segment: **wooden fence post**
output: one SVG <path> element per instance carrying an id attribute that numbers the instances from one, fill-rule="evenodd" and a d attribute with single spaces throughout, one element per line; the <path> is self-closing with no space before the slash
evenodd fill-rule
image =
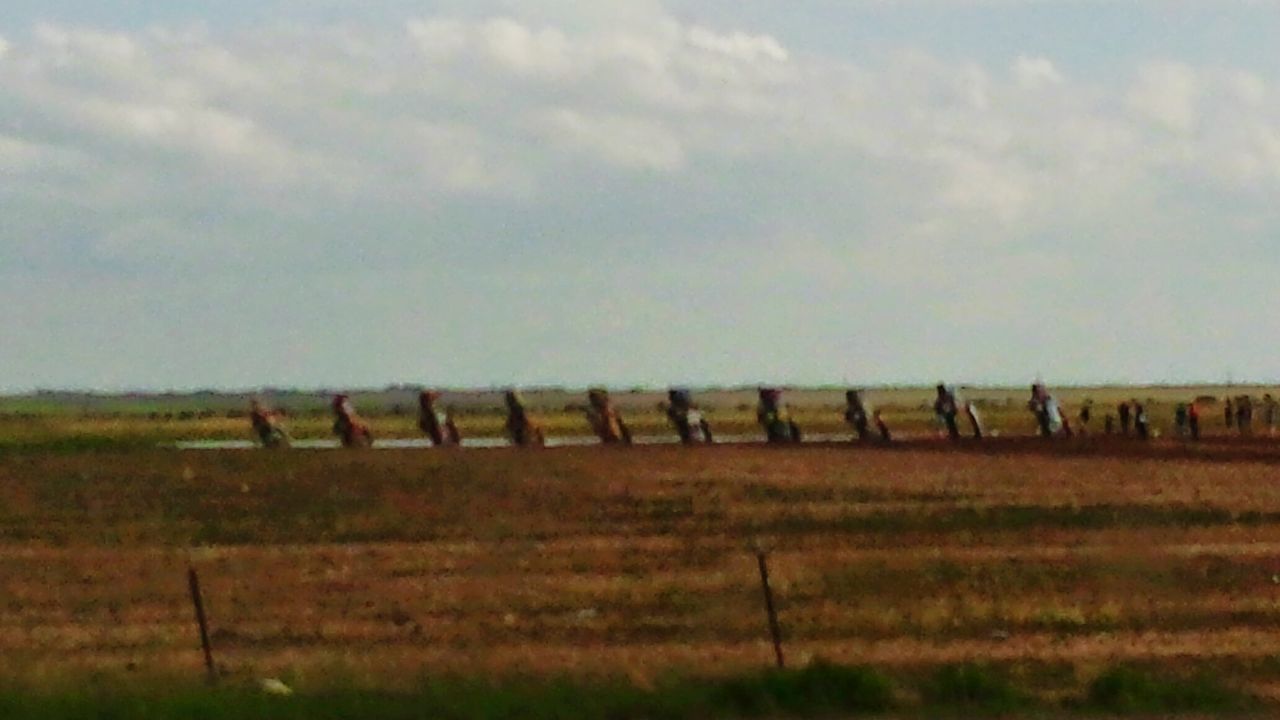
<path id="1" fill-rule="evenodd" d="M 207 680 L 212 684 L 217 680 L 207 621 L 198 576 L 194 566 L 188 566 L 188 580 L 190 592 L 197 620 L 207 676 Z"/>
<path id="2" fill-rule="evenodd" d="M 770 630 L 775 651 L 776 663 L 779 669 L 786 668 L 782 646 L 781 632 L 777 616 L 773 595 L 770 584 L 767 564 L 766 553 L 761 549 L 756 552 Z"/>

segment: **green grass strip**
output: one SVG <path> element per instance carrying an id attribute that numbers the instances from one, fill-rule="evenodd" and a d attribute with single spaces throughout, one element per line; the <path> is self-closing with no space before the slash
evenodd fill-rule
<path id="1" fill-rule="evenodd" d="M 348 718 L 391 720 L 505 720 L 618 720 L 720 718 L 843 718 L 888 715 L 1039 717 L 1047 713 L 1129 715 L 1209 714 L 1219 716 L 1257 710 L 1258 701 L 1210 676 L 1174 677 L 1126 666 L 1108 669 L 1085 686 L 1078 695 L 1052 705 L 1016 685 L 1001 668 L 979 664 L 946 666 L 900 685 L 879 670 L 817 662 L 801 670 L 767 671 L 723 679 L 670 679 L 645 688 L 623 680 L 528 679 L 486 680 L 437 678 L 423 681 L 410 693 L 339 688 L 281 696 L 257 687 L 222 687 L 178 686 L 139 688 L 100 687 L 56 692 L 0 691 L 0 718 L 7 720 L 254 720 L 265 718 L 285 720 L 344 720 Z"/>

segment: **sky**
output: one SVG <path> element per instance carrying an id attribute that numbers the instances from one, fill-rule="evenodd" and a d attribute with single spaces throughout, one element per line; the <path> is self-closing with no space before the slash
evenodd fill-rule
<path id="1" fill-rule="evenodd" d="M 601 0 L 403 0 L 134 0 L 7 0 L 0 12 L 0 391 L 307 387 L 572 385 L 900 384 L 1149 383 L 1280 379 L 1280 59 L 1280 3 L 1242 0 Z"/>

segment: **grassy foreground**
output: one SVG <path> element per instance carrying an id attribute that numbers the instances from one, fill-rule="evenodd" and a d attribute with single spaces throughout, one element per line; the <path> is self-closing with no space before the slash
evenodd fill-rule
<path id="1" fill-rule="evenodd" d="M 1211 439 L 1199 444 L 1094 438 L 1058 443 L 1004 439 L 982 443 L 906 442 L 890 446 L 561 448 L 539 452 L 398 450 L 188 453 L 158 450 L 0 454 L 0 718 L 501 717 L 543 717 L 747 717 L 976 714 L 1223 713 L 1280 705 L 1280 499 L 1280 442 L 1259 437 Z M 787 658 L 797 672 L 760 674 L 772 656 L 754 553 L 766 547 Z M 188 565 L 199 570 L 221 690 L 198 688 L 202 659 L 186 580 Z M 265 678 L 281 678 L 297 694 L 273 698 L 259 687 Z"/>
<path id="2" fill-rule="evenodd" d="M 1143 714 L 1211 713 L 1217 716 L 1243 713 L 1260 707 L 1254 699 L 1211 676 L 1177 677 L 1130 666 L 1110 667 L 1077 690 L 1049 699 L 1014 681 L 1011 670 L 978 664 L 948 665 L 918 676 L 889 676 L 873 668 L 840 666 L 818 662 L 800 670 L 763 672 L 724 679 L 667 679 L 643 687 L 629 681 L 534 680 L 482 681 L 460 679 L 426 680 L 410 691 L 396 692 L 341 689 L 295 694 L 286 685 L 275 684 L 276 693 L 253 688 L 214 689 L 191 687 L 151 691 L 107 689 L 49 694 L 0 693 L 0 715 L 11 720 L 79 720 L 83 718 L 119 718 L 235 720 L 261 718 L 316 720 L 348 718 L 471 720 L 497 720 L 501 718 L 600 720 L 651 718 L 843 717 L 886 714 L 936 717 L 940 712 L 948 715 Z"/>

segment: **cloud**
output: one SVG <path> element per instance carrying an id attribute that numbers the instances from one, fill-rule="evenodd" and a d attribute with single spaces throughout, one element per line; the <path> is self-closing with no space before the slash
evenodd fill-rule
<path id="1" fill-rule="evenodd" d="M 741 32 L 735 32 L 728 34 L 721 34 L 702 27 L 694 26 L 687 31 L 687 37 L 690 45 L 706 52 L 723 55 L 738 61 L 752 63 L 761 61 L 786 62 L 789 57 L 788 51 L 775 39 L 767 35 L 752 35 Z"/>
<path id="2" fill-rule="evenodd" d="M 1200 88 L 1195 70 L 1183 63 L 1171 62 L 1156 62 L 1142 67 L 1128 97 L 1129 106 L 1141 116 L 1169 130 L 1185 134 L 1194 130 L 1199 118 L 1197 103 Z"/>
<path id="3" fill-rule="evenodd" d="M 1013 71 L 1016 81 L 1023 87 L 1033 90 L 1063 84 L 1064 78 L 1049 58 L 1020 56 L 1014 62 Z"/>
<path id="4" fill-rule="evenodd" d="M 1152 315 L 1212 321 L 1194 298 L 1264 291 L 1279 216 L 1269 202 L 1280 183 L 1280 102 L 1266 73 L 1179 60 L 1134 59 L 1119 72 L 1093 77 L 1050 51 L 986 60 L 892 46 L 852 59 L 780 31 L 683 17 L 649 1 L 610 7 L 548 1 L 485 11 L 430 12 L 388 23 L 275 26 L 235 31 L 165 25 L 122 33 L 45 23 L 13 37 L 0 57 L 0 274 L 24 320 L 0 354 L 21 385 L 400 381 L 427 365 L 445 382 L 660 381 L 674 362 L 682 379 L 730 383 L 774 372 L 796 381 L 826 381 L 855 370 L 865 380 L 934 379 L 944 368 L 975 380 L 1026 372 L 1151 379 L 1153 356 L 1185 351 L 1210 368 L 1216 356 L 1168 339 Z M 99 376 L 89 358 L 101 335 L 74 331 L 100 314 L 94 296 L 113 295 L 123 358 Z M 1267 321 L 1250 303 L 1233 316 L 1238 339 Z M 1097 344 L 1098 370 L 1068 364 L 1078 344 Z M 347 359 L 351 346 L 372 349 L 367 364 Z M 168 309 L 144 300 L 152 293 L 174 299 Z M 1234 270 L 1214 261 L 1230 252 Z"/>

